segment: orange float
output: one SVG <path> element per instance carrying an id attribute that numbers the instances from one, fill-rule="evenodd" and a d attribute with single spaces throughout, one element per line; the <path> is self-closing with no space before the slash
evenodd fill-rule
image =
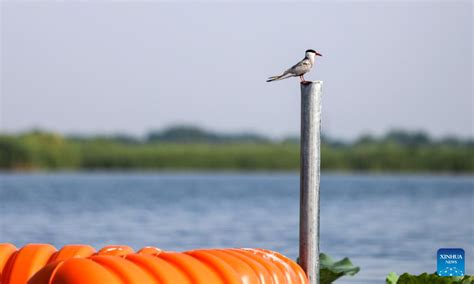
<path id="1" fill-rule="evenodd" d="M 2 274 L 3 270 L 11 256 L 12 255 L 16 252 L 17 248 L 14 245 L 10 244 L 0 244 L 0 282 L 1 284 Z"/>
<path id="2" fill-rule="evenodd" d="M 52 246 L 47 244 L 29 244 L 12 254 L 9 258 L 2 272 L 2 279 L 1 283 L 16 284 L 25 284 L 32 276 L 46 265 L 51 257 L 57 250 Z"/>
<path id="3" fill-rule="evenodd" d="M 44 244 L 34 244 L 28 245 L 18 250 L 12 244 L 0 244 L 0 284 L 68 284 L 91 283 L 124 284 L 251 284 L 307 284 L 308 280 L 301 267 L 291 260 L 275 252 L 259 249 L 204 249 L 187 251 L 182 253 L 174 252 L 168 252 L 152 247 L 145 247 L 136 252 L 128 246 L 107 246 L 96 252 L 94 248 L 86 245 L 68 245 L 58 251 L 50 245 Z"/>
<path id="4" fill-rule="evenodd" d="M 58 251 L 53 254 L 47 263 L 51 263 L 57 261 L 65 260 L 71 258 L 78 257 L 83 258 L 88 257 L 92 255 L 96 252 L 94 248 L 90 246 L 86 245 L 66 245 Z"/>

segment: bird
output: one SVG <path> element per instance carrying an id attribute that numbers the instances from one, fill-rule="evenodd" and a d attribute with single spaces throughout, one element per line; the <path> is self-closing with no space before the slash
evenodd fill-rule
<path id="1" fill-rule="evenodd" d="M 294 77 L 299 76 L 301 81 L 301 82 L 305 82 L 304 75 L 306 73 L 310 71 L 313 66 L 315 62 L 315 57 L 317 56 L 321 56 L 323 55 L 311 49 L 309 49 L 305 51 L 305 58 L 287 70 L 285 71 L 280 75 L 269 77 L 267 81 L 265 82 L 270 82 L 285 79 L 290 77 Z"/>

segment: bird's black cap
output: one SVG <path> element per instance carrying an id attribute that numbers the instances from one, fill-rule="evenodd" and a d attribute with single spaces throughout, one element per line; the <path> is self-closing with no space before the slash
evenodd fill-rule
<path id="1" fill-rule="evenodd" d="M 305 53 L 309 53 L 307 52 L 313 53 L 318 56 L 322 56 L 323 55 L 311 49 L 308 49 L 308 51 L 307 49 Z"/>

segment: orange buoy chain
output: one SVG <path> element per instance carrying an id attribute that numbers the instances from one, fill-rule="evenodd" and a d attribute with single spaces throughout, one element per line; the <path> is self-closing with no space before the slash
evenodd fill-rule
<path id="1" fill-rule="evenodd" d="M 88 283 L 127 284 L 131 283 L 144 284 L 282 284 L 308 284 L 308 279 L 300 266 L 293 261 L 278 253 L 260 249 L 202 249 L 183 252 L 168 252 L 152 247 L 145 247 L 136 252 L 128 246 L 108 246 L 96 251 L 93 247 L 86 245 L 66 245 L 58 251 L 53 246 L 46 244 L 30 244 L 18 249 L 10 244 L 0 244 L 0 284 L 71 284 Z"/>

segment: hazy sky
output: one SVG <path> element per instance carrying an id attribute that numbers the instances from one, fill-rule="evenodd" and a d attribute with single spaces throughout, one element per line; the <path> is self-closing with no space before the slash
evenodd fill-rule
<path id="1" fill-rule="evenodd" d="M 254 131 L 278 137 L 299 132 L 299 86 L 297 78 L 266 84 L 265 79 L 282 71 L 302 58 L 305 49 L 312 48 L 324 54 L 306 79 L 323 80 L 323 130 L 332 137 L 353 138 L 363 133 L 380 134 L 391 128 L 422 129 L 437 137 L 450 134 L 466 137 L 473 135 L 473 5 L 471 1 L 373 2 L 343 2 L 339 1 L 259 3 L 239 2 L 221 3 L 217 2 L 179 3 L 150 1 L 146 2 L 25 2 L 11 1 L 1 3 L 1 131 L 19 131 L 36 127 L 68 133 L 105 133 L 123 132 L 140 135 L 151 129 L 161 128 L 171 124 L 193 124 L 220 131 Z"/>

